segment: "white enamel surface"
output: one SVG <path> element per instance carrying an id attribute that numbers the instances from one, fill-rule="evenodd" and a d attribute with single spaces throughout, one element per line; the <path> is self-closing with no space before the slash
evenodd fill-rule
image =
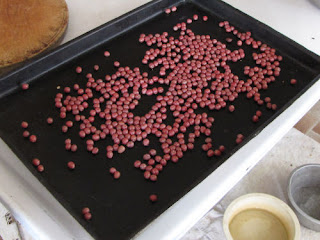
<path id="1" fill-rule="evenodd" d="M 21 238 L 18 227 L 17 223 L 12 216 L 12 215 L 5 206 L 0 203 L 0 239 L 8 239 L 21 240 Z"/>
<path id="2" fill-rule="evenodd" d="M 154 239 L 155 235 L 159 239 L 178 239 L 190 228 L 215 204 L 265 155 L 320 98 L 320 81 L 313 86 L 273 122 L 258 135 L 238 151 L 202 182 L 155 220 L 135 237 L 138 239 Z M 64 209 L 24 166 L 1 140 L 0 143 L 0 199 L 21 223 L 34 239 L 91 239 L 88 234 Z M 230 4 L 263 22 L 314 52 L 320 55 L 320 10 L 306 0 L 262 0 L 258 1 L 250 0 L 226 0 Z M 90 1 L 80 0 L 66 0 L 70 13 L 70 22 L 64 42 L 70 40 L 114 18 L 147 2 L 142 0 L 94 0 Z"/>

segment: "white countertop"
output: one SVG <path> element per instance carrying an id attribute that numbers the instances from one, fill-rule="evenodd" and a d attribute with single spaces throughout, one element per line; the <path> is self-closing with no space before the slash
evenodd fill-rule
<path id="1" fill-rule="evenodd" d="M 175 239 L 182 236 L 207 212 L 226 194 L 228 190 L 238 182 L 292 127 L 312 106 L 320 98 L 319 81 L 302 96 L 289 108 L 256 137 L 242 148 L 216 171 L 163 214 L 148 226 L 138 237 L 142 240 L 157 236 L 162 239 Z M 35 239 L 89 239 L 89 236 L 81 227 L 57 202 L 25 168 L 8 148 L 0 141 L 0 165 L 0 182 L 7 181 L 9 182 L 0 186 L 1 199 L 8 206 L 19 221 L 31 231 Z M 270 26 L 314 52 L 320 55 L 320 10 L 306 0 L 262 0 L 258 1 L 250 0 L 225 0 L 230 4 Z M 93 0 L 89 1 L 81 0 L 66 0 L 70 14 L 69 26 L 64 41 L 64 43 L 76 37 L 147 2 L 146 0 L 126 0 Z M 217 184 L 213 191 L 211 187 L 221 175 L 231 175 L 223 184 Z M 232 166 L 237 158 L 245 159 L 237 168 L 236 172 Z M 55 212 L 48 212 L 46 209 L 56 205 Z M 30 186 L 35 187 L 34 192 L 27 192 Z M 12 164 L 13 160 L 15 162 L 14 170 Z M 254 147 L 255 151 L 248 151 Z M 31 211 L 34 207 L 37 211 Z M 42 198 L 37 198 L 38 194 Z M 175 225 L 169 224 L 175 222 Z"/>

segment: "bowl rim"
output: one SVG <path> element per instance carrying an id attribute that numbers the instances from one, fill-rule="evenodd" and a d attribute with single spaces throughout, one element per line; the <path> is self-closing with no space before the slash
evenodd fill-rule
<path id="1" fill-rule="evenodd" d="M 301 169 L 311 167 L 315 167 L 320 168 L 320 164 L 312 163 L 310 164 L 305 164 L 298 167 L 293 170 L 290 175 L 288 185 L 287 190 L 289 201 L 290 203 L 297 212 L 307 219 L 319 225 L 320 225 L 320 220 L 317 219 L 312 217 L 302 210 L 297 204 L 294 198 L 293 197 L 291 189 L 293 179 L 295 174 L 297 174 Z"/>
<path id="2" fill-rule="evenodd" d="M 231 211 L 232 207 L 238 203 L 246 199 L 251 198 L 257 197 L 269 199 L 278 203 L 279 203 L 279 207 L 284 208 L 289 214 L 294 224 L 295 230 L 295 238 L 293 239 L 300 239 L 301 235 L 301 232 L 300 223 L 295 213 L 286 202 L 270 194 L 264 193 L 257 193 L 253 192 L 255 193 L 250 193 L 242 195 L 232 201 L 227 207 L 224 213 L 222 225 L 223 225 L 223 230 L 227 240 L 231 240 L 233 239 L 231 234 L 229 230 L 229 225 L 227 221 L 226 216 L 229 211 Z"/>

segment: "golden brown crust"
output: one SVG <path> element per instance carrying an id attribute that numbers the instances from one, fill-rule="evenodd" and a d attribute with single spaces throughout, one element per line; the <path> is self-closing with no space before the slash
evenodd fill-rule
<path id="1" fill-rule="evenodd" d="M 68 22 L 68 9 L 65 0 L 0 0 L 0 68 L 14 64 L 28 59 L 45 50 L 60 40 L 66 29 Z"/>

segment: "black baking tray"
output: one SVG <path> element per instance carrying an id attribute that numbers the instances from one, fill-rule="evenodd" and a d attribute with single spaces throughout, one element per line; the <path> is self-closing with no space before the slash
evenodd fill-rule
<path id="1" fill-rule="evenodd" d="M 153 1 L 74 40 L 41 57 L 35 58 L 23 67 L 0 78 L 0 136 L 25 165 L 91 235 L 97 239 L 127 239 L 132 237 L 204 179 L 244 144 L 257 134 L 316 82 L 320 73 L 320 57 L 260 22 L 218 0 L 201 0 L 179 1 L 160 0 Z M 61 125 L 65 122 L 59 118 L 59 112 L 54 106 L 54 97 L 63 87 L 82 82 L 89 71 L 97 78 L 116 71 L 112 64 L 116 60 L 132 68 L 137 66 L 143 71 L 155 74 L 142 64 L 141 60 L 148 47 L 138 42 L 139 34 L 160 33 L 167 31 L 170 35 L 177 36 L 171 28 L 177 23 L 192 17 L 195 14 L 209 17 L 208 23 L 193 23 L 190 27 L 196 34 L 208 34 L 227 44 L 230 49 L 236 49 L 235 42 L 228 44 L 226 38 L 234 38 L 232 34 L 226 32 L 218 26 L 219 21 L 227 20 L 238 29 L 244 32 L 251 31 L 254 38 L 270 45 L 283 57 L 281 74 L 274 83 L 270 84 L 268 90 L 261 92 L 263 96 L 269 96 L 278 107 L 276 111 L 267 110 L 264 106 L 259 106 L 251 99 L 247 99 L 244 93 L 233 103 L 237 110 L 232 114 L 225 109 L 220 111 L 203 110 L 215 118 L 212 134 L 215 145 L 225 145 L 227 150 L 221 157 L 208 158 L 201 148 L 205 136 L 196 139 L 194 150 L 187 152 L 177 164 L 170 163 L 160 175 L 156 183 L 145 180 L 141 172 L 133 167 L 133 162 L 147 152 L 147 148 L 138 142 L 134 148 L 110 160 L 106 159 L 103 146 L 111 143 L 110 139 L 99 143 L 101 151 L 98 155 L 94 156 L 85 150 L 85 141 L 79 138 L 75 127 L 65 135 L 61 131 Z M 153 97 L 144 96 L 134 113 L 141 116 L 147 112 L 156 101 Z M 30 122 L 29 131 L 38 135 L 38 141 L 35 145 L 23 138 L 20 125 L 22 121 Z M 229 64 L 235 73 L 244 79 L 243 66 L 254 64 L 251 57 L 247 57 L 241 63 Z M 64 140 L 69 137 L 80 147 L 76 153 L 67 152 L 64 148 Z M 45 167 L 44 173 L 38 173 L 30 161 L 35 157 L 39 158 Z M 93 217 L 89 222 L 82 218 L 81 209 L 85 206 L 90 207 Z M 120 170 L 122 175 L 116 182 L 107 171 L 113 166 Z M 256 110 L 261 110 L 263 115 L 258 123 L 252 123 L 251 118 Z M 246 138 L 241 145 L 234 144 L 237 133 L 242 133 Z M 160 149 L 156 136 L 150 136 L 151 148 Z M 174 5 L 178 6 L 178 11 L 168 15 L 164 13 L 165 9 Z M 75 171 L 69 171 L 65 165 L 71 160 L 77 164 Z M 151 204 L 148 196 L 153 193 L 157 194 L 159 199 L 157 203 Z M 21 91 L 20 83 L 30 83 L 30 90 Z M 51 127 L 45 123 L 48 116 L 54 117 L 54 123 Z M 78 65 L 83 67 L 83 74 L 77 75 L 74 70 Z M 290 85 L 290 78 L 298 78 L 298 84 L 294 86 Z M 251 55 L 252 49 L 244 45 L 247 56 Z M 112 53 L 108 59 L 103 56 L 105 49 Z M 101 67 L 96 73 L 92 68 L 96 63 Z"/>

